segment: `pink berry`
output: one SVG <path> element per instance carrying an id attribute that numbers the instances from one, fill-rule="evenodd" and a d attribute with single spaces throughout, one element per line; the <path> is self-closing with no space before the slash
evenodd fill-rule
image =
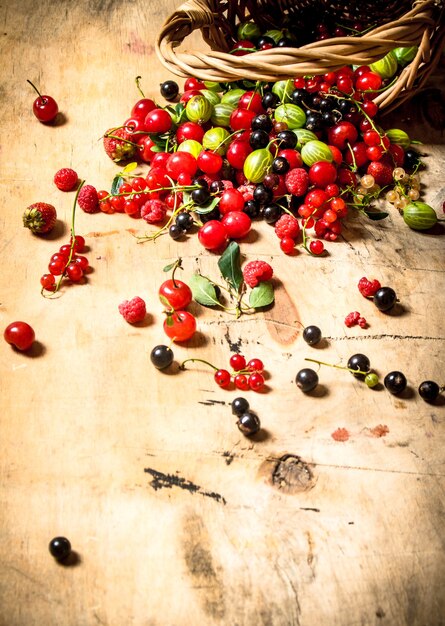
<path id="1" fill-rule="evenodd" d="M 143 320 L 146 314 L 146 305 L 144 300 L 140 297 L 136 296 L 129 301 L 125 300 L 118 306 L 118 310 L 127 322 L 132 324 L 139 322 Z"/>

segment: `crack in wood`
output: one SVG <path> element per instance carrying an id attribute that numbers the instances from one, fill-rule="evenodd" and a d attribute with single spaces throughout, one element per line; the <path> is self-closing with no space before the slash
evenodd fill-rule
<path id="1" fill-rule="evenodd" d="M 190 481 L 180 476 L 173 474 L 166 474 L 152 468 L 144 468 L 144 472 L 150 474 L 153 478 L 150 482 L 150 484 L 155 491 L 165 488 L 177 487 L 187 491 L 192 494 L 197 493 L 203 496 L 211 498 L 226 505 L 226 499 L 221 495 L 215 492 L 207 491 Z"/>

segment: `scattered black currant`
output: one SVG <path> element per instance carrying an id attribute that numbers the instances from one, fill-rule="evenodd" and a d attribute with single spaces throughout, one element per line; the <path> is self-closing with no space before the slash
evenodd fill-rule
<path id="1" fill-rule="evenodd" d="M 428 380 L 422 382 L 419 386 L 418 391 L 420 396 L 427 402 L 432 403 L 436 401 L 439 395 L 443 390 L 437 383 L 433 381 Z"/>
<path id="2" fill-rule="evenodd" d="M 318 375 L 313 369 L 309 368 L 303 368 L 297 373 L 296 378 L 296 383 L 299 388 L 304 392 L 308 392 L 314 389 L 317 385 L 319 381 Z"/>
<path id="3" fill-rule="evenodd" d="M 177 215 L 174 223 L 184 231 L 189 231 L 193 226 L 193 217 L 187 212 L 182 212 Z"/>
<path id="4" fill-rule="evenodd" d="M 271 45 L 275 48 L 275 41 L 270 37 L 266 35 L 263 35 L 258 38 L 256 42 L 256 46 L 258 49 L 262 47 L 267 44 L 267 45 Z"/>
<path id="5" fill-rule="evenodd" d="M 179 93 L 179 86 L 175 81 L 169 80 L 164 82 L 160 86 L 160 93 L 167 101 L 171 101 L 175 100 Z"/>
<path id="6" fill-rule="evenodd" d="M 240 416 L 247 411 L 248 411 L 249 407 L 249 403 L 245 398 L 241 397 L 237 397 L 231 402 L 232 413 L 237 416 Z"/>
<path id="7" fill-rule="evenodd" d="M 286 174 L 289 170 L 290 169 L 290 165 L 287 159 L 283 157 L 277 157 L 273 160 L 271 168 L 273 173 L 280 174 Z"/>
<path id="8" fill-rule="evenodd" d="M 173 352 L 170 347 L 161 344 L 154 347 L 150 354 L 150 358 L 152 363 L 156 368 L 160 370 L 165 369 L 170 366 L 173 361 L 174 356 Z"/>
<path id="9" fill-rule="evenodd" d="M 280 149 L 293 149 L 296 147 L 298 139 L 295 133 L 289 130 L 283 130 L 277 134 L 277 143 Z M 279 171 L 275 173 L 280 173 Z"/>
<path id="10" fill-rule="evenodd" d="M 252 131 L 260 130 L 265 131 L 268 133 L 272 130 L 273 126 L 272 120 L 269 115 L 265 114 L 260 114 L 252 119 L 251 126 Z"/>
<path id="11" fill-rule="evenodd" d="M 224 190 L 224 184 L 222 181 L 216 180 L 218 181 L 212 181 L 209 188 L 211 192 L 215 194 L 220 192 Z"/>
<path id="12" fill-rule="evenodd" d="M 253 192 L 253 200 L 261 205 L 261 204 L 266 204 L 272 201 L 273 193 L 272 189 L 266 187 L 261 183 L 256 186 Z"/>
<path id="13" fill-rule="evenodd" d="M 258 204 L 253 200 L 248 200 L 245 204 L 244 208 L 244 212 L 251 218 L 255 218 L 259 217 L 260 213 L 260 208 Z"/>
<path id="14" fill-rule="evenodd" d="M 278 220 L 282 213 L 282 209 L 278 205 L 273 204 L 266 206 L 263 210 L 263 217 L 267 224 L 274 224 Z"/>
<path id="15" fill-rule="evenodd" d="M 172 224 L 169 229 L 169 236 L 174 240 L 180 239 L 184 234 L 184 230 L 181 228 L 176 224 Z"/>
<path id="16" fill-rule="evenodd" d="M 384 385 L 391 394 L 396 395 L 404 391 L 407 385 L 407 380 L 405 376 L 402 372 L 398 371 L 392 371 L 387 374 L 384 379 Z"/>
<path id="17" fill-rule="evenodd" d="M 382 287 L 376 291 L 373 297 L 373 301 L 376 306 L 380 311 L 385 312 L 389 310 L 393 307 L 397 300 L 397 296 L 394 290 L 390 287 Z"/>
<path id="18" fill-rule="evenodd" d="M 210 194 L 209 190 L 204 187 L 200 186 L 192 191 L 190 195 L 191 199 L 196 205 L 201 206 L 207 203 L 210 199 Z"/>
<path id="19" fill-rule="evenodd" d="M 250 410 L 246 410 L 243 414 L 240 415 L 237 424 L 238 428 L 244 435 L 249 436 L 256 434 L 260 430 L 261 426 L 260 421 L 258 417 L 254 412 Z"/>
<path id="20" fill-rule="evenodd" d="M 298 106 L 308 107 L 311 103 L 311 96 L 306 90 L 301 88 L 297 88 L 292 92 L 291 97 L 292 103 Z"/>
<path id="21" fill-rule="evenodd" d="M 369 372 L 370 368 L 370 363 L 369 358 L 365 355 L 360 353 L 356 353 L 350 357 L 347 363 L 347 368 L 357 377 L 361 377 L 365 375 Z"/>
<path id="22" fill-rule="evenodd" d="M 67 538 L 59 536 L 52 539 L 49 544 L 49 550 L 52 556 L 57 560 L 61 561 L 67 558 L 71 553 L 71 543 Z"/>
<path id="23" fill-rule="evenodd" d="M 278 105 L 280 103 L 280 99 L 279 98 L 275 93 L 271 92 L 266 92 L 268 93 L 265 93 L 262 99 L 262 104 L 265 109 L 275 109 Z"/>
<path id="24" fill-rule="evenodd" d="M 303 338 L 305 342 L 309 345 L 315 345 L 321 341 L 322 335 L 320 328 L 314 325 L 311 325 L 304 328 L 303 333 Z"/>

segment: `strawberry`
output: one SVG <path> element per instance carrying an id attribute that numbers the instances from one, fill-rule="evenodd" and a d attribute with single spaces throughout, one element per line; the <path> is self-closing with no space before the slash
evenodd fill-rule
<path id="1" fill-rule="evenodd" d="M 371 161 L 368 166 L 367 170 L 367 174 L 373 176 L 375 180 L 375 183 L 382 187 L 389 185 L 393 182 L 393 167 L 386 159 L 382 159 L 379 161 Z"/>
<path id="2" fill-rule="evenodd" d="M 56 208 L 48 203 L 38 202 L 29 206 L 25 211 L 23 215 L 23 225 L 28 228 L 35 234 L 40 234 L 47 233 L 52 230 L 55 225 L 57 218 Z"/>
<path id="3" fill-rule="evenodd" d="M 130 141 L 131 134 L 123 128 L 110 128 L 104 135 L 103 143 L 105 151 L 112 160 L 116 162 L 127 160 L 133 158 L 136 152 L 136 146 Z"/>

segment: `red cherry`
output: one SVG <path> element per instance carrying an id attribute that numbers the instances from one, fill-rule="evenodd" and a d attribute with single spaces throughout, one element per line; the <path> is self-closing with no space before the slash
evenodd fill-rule
<path id="1" fill-rule="evenodd" d="M 176 181 L 180 174 L 188 174 L 191 178 L 197 173 L 198 165 L 196 158 L 191 153 L 183 151 L 179 151 L 172 154 L 168 160 L 166 166 L 167 173 Z M 162 186 L 168 186 L 168 182 L 167 184 Z"/>
<path id="2" fill-rule="evenodd" d="M 198 238 L 200 242 L 206 249 L 214 251 L 219 250 L 226 246 L 228 239 L 228 235 L 226 229 L 222 223 L 216 220 L 210 220 L 202 226 L 198 232 Z"/>
<path id="3" fill-rule="evenodd" d="M 184 85 L 184 91 L 193 90 L 198 90 L 205 89 L 205 84 L 197 78 L 193 77 L 189 77 L 185 80 Z"/>
<path id="4" fill-rule="evenodd" d="M 149 112 L 156 108 L 156 103 L 152 100 L 147 98 L 143 98 L 135 103 L 131 110 L 131 117 L 133 117 L 145 120 L 146 117 Z"/>
<path id="5" fill-rule="evenodd" d="M 35 116 L 40 122 L 45 123 L 53 121 L 57 115 L 59 110 L 56 101 L 50 96 L 46 95 L 42 95 L 31 81 L 27 79 L 27 81 L 33 88 L 37 92 L 38 96 L 35 100 L 33 104 L 33 112 Z"/>
<path id="6" fill-rule="evenodd" d="M 180 342 L 189 340 L 194 334 L 196 330 L 196 320 L 192 314 L 187 311 L 178 310 L 173 313 L 168 315 L 164 321 L 163 326 L 165 332 L 169 338 L 175 341 Z"/>
<path id="7" fill-rule="evenodd" d="M 347 142 L 352 143 L 356 142 L 358 136 L 358 132 L 356 128 L 352 123 L 345 121 L 341 121 L 328 129 L 328 143 L 342 150 L 346 147 Z"/>
<path id="8" fill-rule="evenodd" d="M 222 193 L 220 201 L 218 207 L 222 215 L 224 215 L 232 211 L 242 211 L 244 207 L 245 203 L 244 197 L 241 192 L 234 188 L 228 188 Z"/>
<path id="9" fill-rule="evenodd" d="M 20 321 L 16 321 L 7 326 L 4 332 L 4 338 L 6 342 L 14 346 L 21 351 L 26 351 L 31 347 L 35 339 L 35 333 L 31 326 L 25 322 Z"/>
<path id="10" fill-rule="evenodd" d="M 264 108 L 262 104 L 262 99 L 261 95 L 257 92 L 250 91 L 246 91 L 241 97 L 238 102 L 238 108 L 240 109 L 252 111 L 256 114 L 260 114 L 265 112 Z"/>
<path id="11" fill-rule="evenodd" d="M 189 305 L 193 297 L 190 287 L 185 283 L 177 279 L 169 279 L 164 281 L 159 288 L 158 293 L 161 302 L 167 301 L 169 306 L 174 309 L 183 309 Z"/>
<path id="12" fill-rule="evenodd" d="M 215 174 L 220 171 L 223 165 L 223 160 L 221 156 L 213 152 L 203 150 L 198 156 L 197 163 L 198 161 L 198 166 L 201 170 L 203 172 L 207 174 Z"/>
<path id="13" fill-rule="evenodd" d="M 228 236 L 232 239 L 241 239 L 247 235 L 251 228 L 251 218 L 245 213 L 241 211 L 231 211 L 222 217 L 221 222 L 225 228 Z"/>
<path id="14" fill-rule="evenodd" d="M 227 151 L 226 156 L 227 160 L 231 166 L 237 169 L 241 170 L 247 157 L 253 150 L 249 143 L 246 141 L 242 141 L 236 140 L 232 141 Z"/>
<path id="15" fill-rule="evenodd" d="M 194 140 L 201 144 L 205 132 L 202 126 L 195 122 L 185 122 L 178 127 L 176 131 L 176 137 L 179 144 L 186 140 Z"/>
<path id="16" fill-rule="evenodd" d="M 244 130 L 250 129 L 252 120 L 257 114 L 254 110 L 245 108 L 244 109 L 238 108 L 231 113 L 230 119 L 230 126 L 233 131 Z"/>
<path id="17" fill-rule="evenodd" d="M 335 181 L 337 176 L 337 172 L 336 168 L 332 163 L 325 161 L 320 161 L 313 164 L 310 168 L 308 173 L 310 182 L 314 185 L 318 187 L 324 188 Z"/>
<path id="18" fill-rule="evenodd" d="M 156 108 L 148 113 L 145 119 L 145 128 L 148 133 L 164 133 L 169 131 L 172 125 L 172 120 L 168 112 L 164 109 Z"/>

